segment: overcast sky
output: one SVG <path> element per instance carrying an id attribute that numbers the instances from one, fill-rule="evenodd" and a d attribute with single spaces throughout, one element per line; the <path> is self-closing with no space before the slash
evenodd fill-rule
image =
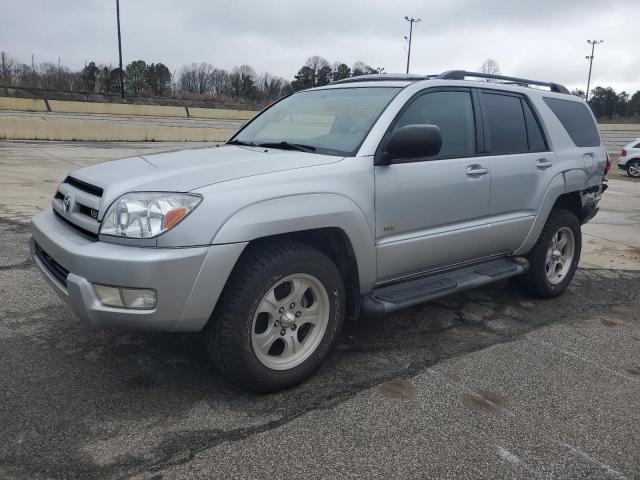
<path id="1" fill-rule="evenodd" d="M 411 69 L 413 73 L 435 73 L 450 69 L 477 70 L 487 57 L 498 60 L 504 74 L 550 80 L 585 90 L 588 65 L 585 55 L 590 54 L 587 39 L 605 39 L 604 43 L 596 48 L 592 85 L 610 86 L 633 93 L 640 88 L 640 0 L 315 0 L 173 0 L 120 0 L 124 63 L 139 59 L 149 62 L 163 62 L 173 71 L 187 63 L 204 61 L 226 69 L 246 62 L 260 72 L 267 71 L 291 79 L 307 57 L 315 54 L 351 65 L 357 59 L 376 67 L 384 67 L 386 72 L 404 72 L 406 58 L 404 35 L 408 34 L 407 15 L 423 19 L 415 26 Z M 0 18 L 0 48 L 19 60 L 29 64 L 34 53 L 36 62 L 60 62 L 73 68 L 81 68 L 86 61 L 116 65 L 118 61 L 116 31 L 115 0 L 3 0 Z"/>

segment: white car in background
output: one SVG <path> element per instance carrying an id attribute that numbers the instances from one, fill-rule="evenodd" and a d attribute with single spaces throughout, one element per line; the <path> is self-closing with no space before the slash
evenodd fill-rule
<path id="1" fill-rule="evenodd" d="M 640 178 L 640 138 L 636 138 L 635 140 L 624 147 L 621 152 L 618 162 L 618 167 L 626 171 L 629 176 L 635 178 Z"/>

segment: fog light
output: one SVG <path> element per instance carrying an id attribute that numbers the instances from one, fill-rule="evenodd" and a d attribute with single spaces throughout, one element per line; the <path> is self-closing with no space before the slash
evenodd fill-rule
<path id="1" fill-rule="evenodd" d="M 156 302 L 156 291 L 149 289 L 139 289 L 109 286 L 94 284 L 93 289 L 103 305 L 113 307 L 135 309 L 154 309 Z"/>

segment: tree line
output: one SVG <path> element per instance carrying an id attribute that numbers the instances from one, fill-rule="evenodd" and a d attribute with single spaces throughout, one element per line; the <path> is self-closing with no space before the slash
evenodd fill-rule
<path id="1" fill-rule="evenodd" d="M 624 91 L 617 93 L 612 87 L 596 87 L 590 91 L 588 102 L 594 114 L 598 118 L 631 118 L 640 117 L 640 89 L 631 95 Z M 577 89 L 570 93 L 584 99 L 586 94 L 583 90 Z"/>
<path id="2" fill-rule="evenodd" d="M 253 67 L 245 64 L 226 70 L 205 62 L 185 65 L 179 70 L 172 72 L 164 63 L 148 63 L 143 60 L 132 61 L 123 70 L 125 93 L 129 96 L 164 97 L 222 100 L 239 102 L 268 103 L 294 91 L 328 84 L 333 81 L 366 74 L 383 72 L 383 68 L 375 69 L 360 61 L 350 66 L 342 62 L 329 63 L 324 57 L 311 56 L 300 68 L 292 81 L 267 72 L 258 74 Z M 17 61 L 5 52 L 0 52 L 0 85 L 75 92 L 84 92 L 106 94 L 118 94 L 120 90 L 120 68 L 90 61 L 80 70 L 75 71 L 61 64 L 47 63 L 28 64 Z"/>
<path id="3" fill-rule="evenodd" d="M 312 56 L 299 68 L 292 81 L 266 72 L 259 74 L 250 66 L 245 64 L 226 70 L 207 63 L 191 63 L 172 73 L 164 63 L 147 63 L 143 60 L 132 61 L 124 69 L 123 73 L 126 95 L 131 96 L 170 97 L 266 104 L 294 91 L 325 85 L 330 82 L 372 73 L 384 73 L 384 68 L 373 68 L 360 60 L 351 65 L 341 62 L 331 62 L 320 56 Z M 74 71 L 64 65 L 51 63 L 26 64 L 15 60 L 5 52 L 0 52 L 0 85 L 64 91 L 115 94 L 120 93 L 120 69 L 90 61 L 80 70 Z M 640 90 L 631 95 L 624 91 L 619 93 L 610 87 L 596 87 L 590 92 L 589 104 L 597 118 L 640 118 Z M 481 72 L 500 74 L 499 63 L 493 59 L 487 59 L 480 68 Z M 575 89 L 572 94 L 585 98 L 585 91 Z"/>

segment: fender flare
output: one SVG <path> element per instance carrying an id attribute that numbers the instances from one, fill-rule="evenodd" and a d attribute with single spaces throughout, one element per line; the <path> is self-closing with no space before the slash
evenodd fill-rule
<path id="1" fill-rule="evenodd" d="M 529 232 L 523 243 L 513 254 L 516 255 L 522 255 L 528 253 L 533 247 L 537 241 L 543 229 L 549 215 L 558 198 L 566 192 L 565 172 L 559 172 L 550 182 L 546 190 L 542 201 Z"/>
<path id="2" fill-rule="evenodd" d="M 373 228 L 367 221 L 364 212 L 350 199 L 342 195 L 331 193 L 316 193 L 310 194 L 286 196 L 269 199 L 245 206 L 226 219 L 214 235 L 211 244 L 221 244 L 247 242 L 265 237 L 324 228 L 337 228 L 343 231 L 349 240 L 356 258 L 361 292 L 366 292 L 372 289 L 375 283 L 376 263 Z"/>

